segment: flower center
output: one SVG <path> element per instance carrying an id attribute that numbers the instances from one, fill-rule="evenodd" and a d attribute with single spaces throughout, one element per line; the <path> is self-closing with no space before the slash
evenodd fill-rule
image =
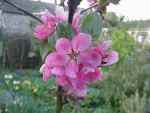
<path id="1" fill-rule="evenodd" d="M 75 52 L 72 48 L 72 50 L 70 54 L 68 54 L 71 59 L 77 61 L 77 57 L 79 56 L 79 52 Z"/>

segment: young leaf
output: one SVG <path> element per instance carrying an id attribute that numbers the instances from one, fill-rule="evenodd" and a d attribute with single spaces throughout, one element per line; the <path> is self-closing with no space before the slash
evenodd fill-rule
<path id="1" fill-rule="evenodd" d="M 106 0 L 99 0 L 100 5 L 101 4 L 104 4 L 108 1 Z"/>
<path id="2" fill-rule="evenodd" d="M 74 32 L 71 25 L 66 22 L 62 22 L 64 23 L 59 24 L 57 29 L 57 33 L 58 37 L 66 37 L 70 38 L 74 36 L 75 33 Z"/>
<path id="3" fill-rule="evenodd" d="M 96 12 L 92 12 L 83 17 L 83 20 L 81 20 L 81 28 L 82 32 L 88 33 L 91 34 L 94 39 L 95 39 L 99 38 L 102 28 L 102 19 L 100 14 Z"/>

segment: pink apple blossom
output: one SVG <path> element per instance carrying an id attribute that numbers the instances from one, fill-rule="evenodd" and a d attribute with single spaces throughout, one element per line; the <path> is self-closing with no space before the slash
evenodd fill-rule
<path id="1" fill-rule="evenodd" d="M 76 34 L 77 32 L 77 34 L 81 32 L 80 27 L 80 21 L 81 17 L 78 11 L 77 13 L 75 13 L 72 23 L 72 27 L 74 30 Z"/>
<path id="2" fill-rule="evenodd" d="M 45 25 L 41 25 L 43 24 L 39 25 L 35 28 L 34 32 L 34 36 L 40 40 L 46 40 L 48 38 L 49 34 L 53 33 L 54 31 L 51 30 L 50 32 L 49 28 Z"/>
<path id="3" fill-rule="evenodd" d="M 34 33 L 35 37 L 40 40 L 47 40 L 49 36 L 51 36 L 56 30 L 56 28 L 59 22 L 60 24 L 63 20 L 64 21 L 63 17 L 58 16 L 54 15 L 50 14 L 52 13 L 46 12 L 41 16 L 41 19 L 43 23 L 39 25 L 35 28 Z"/>
<path id="4" fill-rule="evenodd" d="M 79 33 L 81 34 L 76 35 L 72 40 L 71 42 L 70 40 L 66 38 L 62 38 L 58 39 L 58 41 L 56 43 L 56 52 L 54 52 L 48 55 L 47 59 L 46 57 L 46 61 L 45 63 L 52 66 L 56 66 L 57 69 L 57 66 L 65 66 L 65 75 L 72 78 L 75 78 L 77 73 L 79 69 L 78 65 L 80 60 L 79 61 L 80 55 L 83 51 L 84 52 L 90 48 L 91 44 L 91 36 L 87 34 L 83 33 Z"/>
<path id="5" fill-rule="evenodd" d="M 61 21 L 65 21 L 65 18 L 62 16 L 54 15 L 49 12 L 46 11 L 41 17 L 41 21 L 42 20 L 44 24 L 49 25 L 47 26 L 51 28 L 52 27 L 56 27 L 57 24 L 63 22 Z"/>
<path id="6" fill-rule="evenodd" d="M 56 50 L 48 55 L 41 69 L 43 74 L 43 80 L 47 81 L 51 76 L 52 74 L 55 75 L 56 79 L 56 83 L 60 86 L 62 86 L 67 93 L 67 94 L 72 95 L 79 97 L 84 97 L 86 94 L 88 85 L 94 83 L 98 80 L 102 80 L 103 78 L 103 74 L 100 68 L 100 67 L 112 65 L 118 61 L 118 56 L 117 52 L 113 51 L 110 50 L 110 42 L 105 42 L 101 43 L 97 46 L 93 47 L 91 37 L 89 34 L 82 33 L 78 33 L 70 40 L 64 37 L 57 40 L 55 47 Z"/>
<path id="7" fill-rule="evenodd" d="M 98 50 L 100 53 L 102 57 L 102 62 L 101 66 L 109 66 L 116 63 L 119 59 L 119 56 L 117 52 L 115 51 L 109 51 L 109 50 L 111 46 L 111 42 L 109 41 L 105 41 L 101 43 L 98 45 Z"/>
<path id="8" fill-rule="evenodd" d="M 51 36 L 56 30 L 58 24 L 64 22 L 62 21 L 67 21 L 67 18 L 60 15 L 54 15 L 46 11 L 41 17 L 41 19 L 43 23 L 43 24 L 38 25 L 34 30 L 34 35 L 37 39 L 42 40 L 47 40 L 49 36 Z M 79 20 L 80 22 L 80 17 L 79 13 L 76 13 L 73 19 L 72 25 L 73 31 L 74 29 L 75 33 L 79 33 L 80 31 Z"/>
<path id="9" fill-rule="evenodd" d="M 40 69 L 40 72 L 43 73 L 43 79 L 44 81 L 48 81 L 51 75 L 51 67 L 45 64 L 43 64 Z"/>
<path id="10" fill-rule="evenodd" d="M 81 16 L 79 12 L 76 12 L 74 16 L 72 21 L 71 26 L 75 33 L 75 36 L 67 38 L 65 37 L 58 37 L 58 39 L 56 42 L 54 51 L 47 55 L 43 65 L 41 66 L 40 71 L 43 75 L 43 81 L 47 81 L 53 76 L 55 77 L 57 85 L 62 87 L 65 92 L 69 95 L 72 95 L 78 97 L 82 97 L 86 96 L 88 89 L 87 91 L 88 85 L 89 85 L 103 79 L 103 74 L 101 70 L 104 66 L 109 66 L 116 63 L 118 61 L 119 57 L 118 53 L 116 51 L 112 50 L 111 49 L 111 42 L 109 41 L 105 41 L 96 45 L 92 45 L 92 36 L 86 33 L 81 33 L 80 24 L 80 20 Z M 48 37 L 52 35 L 56 30 L 58 25 L 65 21 L 67 21 L 67 18 L 61 14 L 57 15 L 52 14 L 47 11 L 41 16 L 42 23 L 35 28 L 34 33 L 35 37 L 40 40 L 43 41 L 48 40 Z M 96 7 L 98 6 L 98 0 L 88 0 L 91 4 L 92 5 Z"/>
<path id="11" fill-rule="evenodd" d="M 117 52 L 116 51 L 112 51 L 107 53 L 106 53 L 103 59 L 101 67 L 102 66 L 109 66 L 116 63 L 117 61 L 118 63 L 119 57 L 119 56 Z"/>

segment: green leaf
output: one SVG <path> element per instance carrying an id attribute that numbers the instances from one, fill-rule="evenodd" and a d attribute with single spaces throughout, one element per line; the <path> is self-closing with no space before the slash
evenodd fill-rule
<path id="1" fill-rule="evenodd" d="M 106 0 L 99 0 L 100 5 L 101 4 L 104 4 L 108 1 Z"/>
<path id="2" fill-rule="evenodd" d="M 57 29 L 57 33 L 58 37 L 65 37 L 72 38 L 75 34 L 73 29 L 71 25 L 66 22 L 62 22 L 64 23 L 59 24 Z"/>
<path id="3" fill-rule="evenodd" d="M 102 30 L 102 19 L 100 14 L 96 12 L 91 12 L 82 18 L 84 19 L 82 20 L 81 21 L 81 28 L 82 32 L 88 33 L 91 34 L 94 40 L 99 38 Z"/>
<path id="4" fill-rule="evenodd" d="M 110 69 L 108 68 L 110 67 L 103 67 L 102 69 L 103 73 L 108 74 Z"/>

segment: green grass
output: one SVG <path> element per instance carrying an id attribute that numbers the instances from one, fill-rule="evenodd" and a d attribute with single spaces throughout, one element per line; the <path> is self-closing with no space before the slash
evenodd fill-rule
<path id="1" fill-rule="evenodd" d="M 80 102 L 77 106 L 72 102 L 64 106 L 63 113 L 149 113 L 150 109 L 150 53 L 147 51 L 142 51 L 136 52 L 134 54 L 123 61 L 109 68 L 104 70 L 107 75 L 103 81 L 100 81 L 94 85 L 90 86 L 88 95 L 85 100 Z M 43 82 L 40 73 L 36 70 L 28 70 L 12 71 L 4 69 L 0 69 L 0 108 L 3 113 L 55 113 L 55 109 L 56 99 L 53 92 L 56 90 L 55 83 L 53 78 L 47 83 Z M 8 78 L 11 74 L 13 78 Z"/>

